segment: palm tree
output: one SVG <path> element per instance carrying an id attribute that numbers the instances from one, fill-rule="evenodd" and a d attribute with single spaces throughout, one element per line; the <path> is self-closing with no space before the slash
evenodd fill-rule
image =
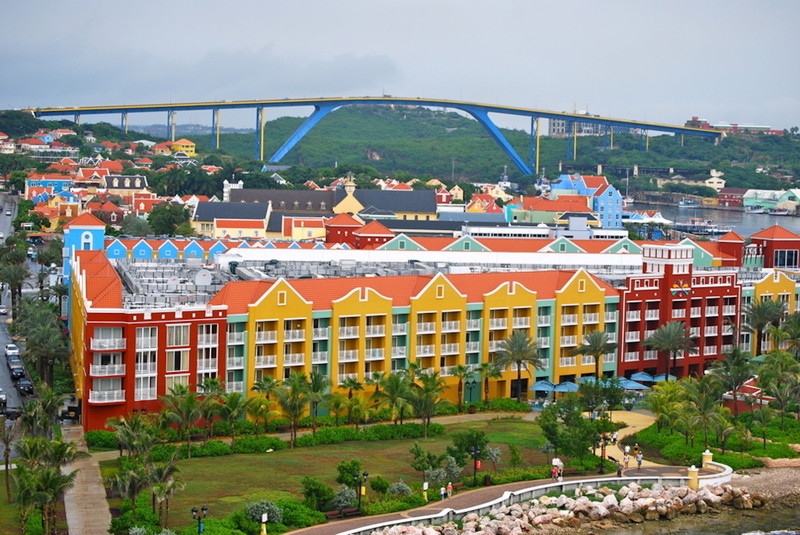
<path id="1" fill-rule="evenodd" d="M 168 529 L 170 508 L 169 504 L 171 499 L 175 492 L 184 490 L 185 486 L 183 482 L 170 477 L 164 482 L 153 485 L 152 490 L 158 503 L 158 513 L 160 525 L 164 529 Z"/>
<path id="2" fill-rule="evenodd" d="M 22 464 L 14 471 L 14 501 L 16 502 L 19 513 L 21 529 L 22 535 L 26 535 L 28 520 L 36 504 L 36 486 L 37 484 L 34 472 Z"/>
<path id="3" fill-rule="evenodd" d="M 119 445 L 120 451 L 127 450 L 129 456 L 132 457 L 136 465 L 141 465 L 143 459 L 156 442 L 154 430 L 149 425 L 144 417 L 138 413 L 134 413 L 130 417 L 112 418 L 107 421 L 107 426 L 114 430 L 115 435 Z"/>
<path id="4" fill-rule="evenodd" d="M 787 376 L 782 381 L 776 382 L 769 382 L 765 389 L 766 393 L 775 399 L 775 404 L 780 412 L 780 422 L 781 430 L 785 430 L 785 415 L 789 406 L 797 397 L 800 392 L 800 382 L 797 376 Z"/>
<path id="5" fill-rule="evenodd" d="M 411 388 L 411 394 L 408 400 L 414 410 L 417 417 L 422 421 L 423 427 L 423 435 L 426 439 L 431 419 L 435 414 L 436 410 L 441 403 L 441 395 L 446 387 L 446 381 L 436 372 L 419 374 L 418 379 L 419 383 L 412 383 Z"/>
<path id="6" fill-rule="evenodd" d="M 648 338 L 642 343 L 646 346 L 667 353 L 668 358 L 666 362 L 666 378 L 668 381 L 671 370 L 670 367 L 670 357 L 672 364 L 671 369 L 676 368 L 678 355 L 683 352 L 694 348 L 696 344 L 683 322 L 676 321 L 672 321 L 661 326 Z"/>
<path id="7" fill-rule="evenodd" d="M 407 374 L 403 373 L 395 373 L 387 376 L 383 381 L 381 387 L 383 389 L 375 391 L 371 397 L 378 407 L 386 406 L 389 410 L 391 419 L 397 424 L 398 422 L 402 423 L 404 413 L 412 408 L 408 400 L 411 390 L 411 382 Z"/>
<path id="8" fill-rule="evenodd" d="M 489 398 L 489 392 L 490 380 L 502 377 L 502 371 L 496 367 L 494 363 L 485 362 L 479 365 L 477 371 L 483 384 L 483 398 L 484 402 L 488 402 Z"/>
<path id="9" fill-rule="evenodd" d="M 458 379 L 457 388 L 458 410 L 459 412 L 463 412 L 464 395 L 464 387 L 465 381 L 471 379 L 475 372 L 471 367 L 464 365 L 456 365 L 451 371 L 452 375 Z"/>
<path id="10" fill-rule="evenodd" d="M 510 336 L 503 340 L 502 349 L 495 354 L 494 364 L 498 369 L 503 370 L 513 365 L 517 367 L 517 401 L 522 401 L 523 389 L 521 379 L 521 374 L 523 368 L 533 377 L 529 367 L 538 368 L 544 367 L 535 342 L 535 341 L 528 336 L 524 330 L 514 330 Z"/>
<path id="11" fill-rule="evenodd" d="M 788 349 L 795 358 L 797 358 L 800 351 L 800 313 L 796 312 L 786 317 L 781 327 L 787 335 L 785 340 L 788 345 Z"/>
<path id="12" fill-rule="evenodd" d="M 18 431 L 17 420 L 8 421 L 5 416 L 0 416 L 0 441 L 3 445 L 3 449 L 5 472 L 5 479 L 7 500 L 10 504 L 12 497 L 10 482 L 10 475 L 9 464 L 11 452 L 11 444 L 17 439 Z"/>
<path id="13" fill-rule="evenodd" d="M 363 391 L 363 385 L 356 377 L 350 376 L 341 381 L 340 384 L 341 387 L 348 390 L 347 398 L 352 399 L 354 391 Z"/>
<path id="14" fill-rule="evenodd" d="M 737 399 L 738 389 L 753 376 L 753 367 L 748 358 L 748 355 L 737 346 L 721 360 L 714 362 L 711 367 L 712 374 L 719 382 L 725 391 L 732 392 L 734 417 L 738 416 L 739 412 Z"/>
<path id="15" fill-rule="evenodd" d="M 252 418 L 257 430 L 262 422 L 264 426 L 264 433 L 267 432 L 269 419 L 279 415 L 280 413 L 272 409 L 274 402 L 263 398 L 251 398 L 252 402 L 248 406 L 246 410 L 247 414 Z"/>
<path id="16" fill-rule="evenodd" d="M 284 383 L 282 388 L 276 392 L 278 403 L 283 413 L 290 421 L 290 448 L 294 448 L 299 421 L 304 413 L 309 401 L 306 374 L 294 372 L 289 377 Z"/>
<path id="17" fill-rule="evenodd" d="M 47 467 L 36 471 L 35 477 L 36 485 L 35 498 L 40 508 L 42 516 L 42 533 L 56 535 L 56 506 L 62 499 L 65 492 L 74 485 L 78 470 L 64 473 L 57 467 Z"/>
<path id="18" fill-rule="evenodd" d="M 725 419 L 720 403 L 722 395 L 722 381 L 712 376 L 706 375 L 699 379 L 689 378 L 683 384 L 686 391 L 688 410 L 695 416 L 697 425 L 704 433 L 704 447 L 709 448 L 709 432 L 719 420 Z"/>
<path id="19" fill-rule="evenodd" d="M 366 400 L 362 397 L 358 396 L 348 400 L 347 405 L 348 419 L 355 424 L 355 428 L 358 429 L 360 424 L 368 419 L 371 413 Z"/>
<path id="20" fill-rule="evenodd" d="M 191 391 L 184 385 L 177 384 L 172 387 L 169 394 L 161 398 L 166 418 L 171 423 L 177 424 L 180 437 L 186 441 L 187 457 L 191 457 L 190 437 L 189 432 L 191 427 L 195 425 L 202 415 L 200 406 L 200 402 L 196 393 Z"/>
<path id="21" fill-rule="evenodd" d="M 598 381 L 602 378 L 602 362 L 605 354 L 610 353 L 616 350 L 617 344 L 612 342 L 610 336 L 606 332 L 598 330 L 594 330 L 584 336 L 583 344 L 570 351 L 572 355 L 589 355 L 594 358 L 595 368 L 595 376 Z"/>
<path id="22" fill-rule="evenodd" d="M 106 484 L 119 493 L 122 497 L 130 500 L 132 505 L 132 521 L 135 526 L 136 520 L 136 514 L 138 497 L 144 489 L 146 489 L 150 484 L 149 474 L 145 470 L 125 469 L 106 479 Z"/>
<path id="23" fill-rule="evenodd" d="M 765 354 L 763 363 L 758 367 L 756 371 L 759 376 L 759 382 L 763 385 L 779 382 L 786 377 L 800 375 L 800 365 L 790 353 L 783 351 L 776 351 Z"/>
<path id="24" fill-rule="evenodd" d="M 11 310 L 12 320 L 16 318 L 16 305 L 18 300 L 22 295 L 21 290 L 30 273 L 23 265 L 11 264 L 4 264 L 0 266 L 0 282 L 4 283 L 9 287 L 12 303 Z"/>
<path id="25" fill-rule="evenodd" d="M 25 333 L 26 339 L 26 355 L 33 356 L 36 360 L 37 369 L 43 382 L 49 386 L 53 386 L 53 372 L 56 362 L 65 360 L 69 353 L 62 331 L 54 322 L 48 322 L 36 326 Z"/>
<path id="26" fill-rule="evenodd" d="M 312 428 L 312 434 L 315 434 L 316 428 L 319 405 L 324 402 L 328 395 L 326 392 L 328 385 L 327 376 L 319 372 L 312 371 L 309 377 L 309 381 L 306 385 L 308 401 L 311 403 L 310 412 Z"/>
<path id="27" fill-rule="evenodd" d="M 767 437 L 767 428 L 769 424 L 774 418 L 774 410 L 768 406 L 763 406 L 752 411 L 752 423 L 759 426 L 761 429 L 761 434 L 763 442 L 763 448 L 766 449 Z"/>
<path id="28" fill-rule="evenodd" d="M 174 478 L 173 476 L 179 471 L 176 463 L 177 459 L 177 454 L 175 454 L 166 463 L 152 464 L 147 467 L 148 476 L 151 484 L 152 500 L 151 506 L 153 513 L 157 513 L 156 504 L 158 500 L 155 488 L 156 485 L 161 485 Z"/>
<path id="29" fill-rule="evenodd" d="M 368 386 L 374 386 L 376 394 L 379 391 L 385 379 L 388 375 L 387 372 L 381 371 L 376 371 L 365 377 L 365 384 Z"/>
<path id="30" fill-rule="evenodd" d="M 274 378 L 269 376 L 265 376 L 255 382 L 252 390 L 259 393 L 264 394 L 266 398 L 269 402 L 271 394 L 277 390 L 280 386 L 280 381 Z"/>
<path id="31" fill-rule="evenodd" d="M 346 411 L 348 403 L 347 397 L 343 394 L 339 392 L 332 392 L 326 400 L 326 405 L 329 409 L 330 413 L 334 415 L 335 421 L 335 425 L 338 426 L 341 415 Z"/>
<path id="32" fill-rule="evenodd" d="M 784 317 L 786 312 L 786 304 L 781 301 L 777 301 L 770 299 L 764 299 L 760 300 L 756 300 L 745 306 L 744 312 L 747 319 L 746 328 L 752 332 L 754 337 L 754 351 L 751 353 L 756 357 L 761 356 L 762 341 L 763 333 L 769 325 L 779 325 Z"/>
<path id="33" fill-rule="evenodd" d="M 249 408 L 257 398 L 246 398 L 242 393 L 236 392 L 232 392 L 223 395 L 219 408 L 219 413 L 223 420 L 229 424 L 232 430 L 231 445 L 232 449 L 235 449 L 236 434 L 236 423 L 246 415 Z"/>
<path id="34" fill-rule="evenodd" d="M 198 395 L 202 397 L 199 407 L 202 418 L 205 424 L 206 431 L 203 442 L 209 437 L 214 437 L 214 432 L 213 425 L 215 417 L 218 415 L 220 407 L 220 398 L 225 392 L 224 385 L 218 378 L 212 377 L 206 377 L 198 386 Z"/>

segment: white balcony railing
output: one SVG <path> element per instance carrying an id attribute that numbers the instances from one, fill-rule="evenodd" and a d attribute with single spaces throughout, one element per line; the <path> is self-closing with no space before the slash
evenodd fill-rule
<path id="1" fill-rule="evenodd" d="M 695 337 L 699 337 L 700 335 L 700 327 L 691 327 L 690 326 L 689 331 L 690 336 Z"/>
<path id="2" fill-rule="evenodd" d="M 365 350 L 365 360 L 370 361 L 379 360 L 383 360 L 385 357 L 385 352 L 384 348 L 373 348 Z"/>
<path id="3" fill-rule="evenodd" d="M 513 328 L 529 328 L 531 324 L 531 318 L 526 316 L 513 317 L 513 322 L 512 324 Z"/>
<path id="4" fill-rule="evenodd" d="M 506 329 L 508 324 L 507 318 L 490 318 L 490 329 L 494 330 L 499 329 Z"/>
<path id="5" fill-rule="evenodd" d="M 561 357 L 560 360 L 560 366 L 563 367 L 572 367 L 577 365 L 577 359 L 574 355 L 569 357 Z"/>
<path id="6" fill-rule="evenodd" d="M 736 307 L 733 305 L 724 305 L 723 308 L 723 315 L 726 316 L 735 315 L 736 313 Z"/>
<path id="7" fill-rule="evenodd" d="M 474 341 L 469 341 L 471 342 L 466 342 L 465 352 L 470 353 L 479 352 L 480 350 L 480 342 Z"/>
<path id="8" fill-rule="evenodd" d="M 408 330 L 408 324 L 406 323 L 394 323 L 396 324 L 392 324 L 392 334 L 395 335 L 400 335 L 407 334 Z"/>
<path id="9" fill-rule="evenodd" d="M 99 391 L 91 390 L 89 394 L 89 403 L 110 403 L 125 402 L 125 390 L 115 390 Z"/>
<path id="10" fill-rule="evenodd" d="M 277 331 L 256 331 L 255 336 L 255 343 L 270 343 L 277 342 Z"/>
<path id="11" fill-rule="evenodd" d="M 626 313 L 626 320 L 629 321 L 639 321 L 641 318 L 641 312 L 639 311 L 630 311 Z"/>
<path id="12" fill-rule="evenodd" d="M 395 346 L 397 347 L 392 347 L 392 349 L 391 354 L 392 358 L 405 358 L 407 355 L 407 348 L 404 346 Z"/>
<path id="13" fill-rule="evenodd" d="M 154 362 L 145 362 L 143 363 L 137 363 L 135 366 L 135 375 L 140 376 L 153 375 L 157 373 L 157 364 Z"/>
<path id="14" fill-rule="evenodd" d="M 367 325 L 365 335 L 369 337 L 384 336 L 386 330 L 384 325 Z"/>
<path id="15" fill-rule="evenodd" d="M 541 366 L 539 369 L 549 369 L 551 365 L 551 362 L 550 358 L 540 358 Z"/>
<path id="16" fill-rule="evenodd" d="M 126 338 L 92 338 L 90 344 L 90 349 L 93 351 L 103 351 L 126 350 Z"/>
<path id="17" fill-rule="evenodd" d="M 435 322 L 421 322 L 417 324 L 417 333 L 420 334 L 432 333 L 436 332 L 436 326 Z"/>
<path id="18" fill-rule="evenodd" d="M 227 394 L 228 393 L 244 393 L 244 382 L 240 381 L 227 381 L 225 384 Z"/>
<path id="19" fill-rule="evenodd" d="M 561 347 L 577 346 L 578 344 L 578 337 L 576 336 L 562 336 L 560 340 Z"/>
<path id="20" fill-rule="evenodd" d="M 550 346 L 550 338 L 548 337 L 539 337 L 541 338 L 537 338 L 537 346 L 540 348 L 549 348 Z"/>
<path id="21" fill-rule="evenodd" d="M 725 344 L 721 346 L 721 351 L 723 354 L 727 354 L 731 353 L 733 349 L 733 345 L 731 344 Z"/>
<path id="22" fill-rule="evenodd" d="M 461 330 L 461 321 L 443 321 L 441 328 L 442 332 L 457 332 Z"/>
<path id="23" fill-rule="evenodd" d="M 125 375 L 125 364 L 97 365 L 92 364 L 90 367 L 90 376 L 106 376 Z"/>
<path id="24" fill-rule="evenodd" d="M 255 358 L 255 367 L 277 367 L 277 360 L 275 355 L 257 355 Z"/>
<path id="25" fill-rule="evenodd" d="M 452 376 L 454 373 L 454 366 L 442 366 L 440 370 L 440 376 Z"/>
<path id="26" fill-rule="evenodd" d="M 576 325 L 578 322 L 578 315 L 576 314 L 564 314 L 561 318 L 561 324 L 564 325 Z"/>
<path id="27" fill-rule="evenodd" d="M 644 356 L 643 360 L 657 360 L 658 358 L 658 351 L 656 350 L 648 350 L 644 352 Z"/>
<path id="28" fill-rule="evenodd" d="M 212 371 L 217 370 L 218 359 L 214 358 L 209 359 L 197 359 L 197 366 L 198 372 L 208 371 Z"/>
<path id="29" fill-rule="evenodd" d="M 469 319 L 466 323 L 467 330 L 480 330 L 481 323 L 481 319 Z"/>
<path id="30" fill-rule="evenodd" d="M 284 341 L 288 342 L 293 341 L 301 341 L 305 340 L 305 330 L 301 329 L 293 329 L 291 330 L 284 330 Z"/>
<path id="31" fill-rule="evenodd" d="M 642 339 L 646 340 L 653 336 L 655 334 L 655 330 L 648 330 L 644 331 L 644 338 Z"/>
<path id="32" fill-rule="evenodd" d="M 646 310 L 645 313 L 645 319 L 648 320 L 657 320 L 659 317 L 659 310 L 655 309 L 651 310 Z"/>
<path id="33" fill-rule="evenodd" d="M 489 341 L 489 351 L 491 352 L 498 351 L 504 348 L 504 342 L 501 340 L 492 340 L 494 341 Z"/>
<path id="34" fill-rule="evenodd" d="M 548 315 L 541 315 L 537 316 L 537 325 L 540 327 L 550 326 L 551 324 L 551 317 Z"/>
<path id="35" fill-rule="evenodd" d="M 631 362 L 638 361 L 639 359 L 639 353 L 637 352 L 626 352 L 624 355 L 624 362 Z"/>
<path id="36" fill-rule="evenodd" d="M 717 326 L 707 326 L 705 329 L 705 336 L 715 336 L 718 334 L 719 330 Z"/>
<path id="37" fill-rule="evenodd" d="M 358 362 L 358 350 L 343 350 L 339 351 L 338 358 L 339 362 Z"/>
<path id="38" fill-rule="evenodd" d="M 717 346 L 715 345 L 713 346 L 706 346 L 704 350 L 704 355 L 708 356 L 717 354 Z"/>
<path id="39" fill-rule="evenodd" d="M 157 399 L 157 393 L 156 388 L 136 388 L 135 391 L 135 401 L 149 400 L 153 400 Z"/>
<path id="40" fill-rule="evenodd" d="M 587 313 L 583 315 L 583 323 L 586 324 L 595 324 L 599 323 L 600 315 L 599 313 Z"/>
<path id="41" fill-rule="evenodd" d="M 359 330 L 358 326 L 345 326 L 339 328 L 339 338 L 355 338 L 359 337 Z"/>
<path id="42" fill-rule="evenodd" d="M 731 335 L 735 332 L 733 326 L 729 325 L 723 325 L 722 330 L 722 335 Z"/>
<path id="43" fill-rule="evenodd" d="M 684 309 L 673 309 L 672 312 L 672 318 L 675 319 L 685 318 L 686 316 L 686 310 Z"/>
<path id="44" fill-rule="evenodd" d="M 244 367 L 244 357 L 228 357 L 226 361 L 226 365 L 227 369 L 239 369 Z"/>
<path id="45" fill-rule="evenodd" d="M 217 346 L 219 342 L 219 338 L 217 334 L 199 334 L 198 337 L 198 346 L 213 347 Z"/>
<path id="46" fill-rule="evenodd" d="M 284 355 L 283 362 L 285 366 L 294 366 L 303 365 L 305 362 L 305 353 L 288 353 Z"/>
<path id="47" fill-rule="evenodd" d="M 616 362 L 616 354 L 613 352 L 609 353 L 607 353 L 603 355 L 603 363 L 612 363 Z"/>
<path id="48" fill-rule="evenodd" d="M 146 338 L 137 338 L 136 343 L 136 349 L 139 350 L 157 349 L 158 347 L 157 337 L 148 337 Z"/>
<path id="49" fill-rule="evenodd" d="M 719 314 L 719 307 L 717 306 L 710 306 L 706 307 L 706 317 L 711 316 L 718 316 Z"/>
<path id="50" fill-rule="evenodd" d="M 591 355 L 581 355 L 581 365 L 585 366 L 590 365 L 595 365 L 595 361 L 593 356 Z"/>
<path id="51" fill-rule="evenodd" d="M 318 351 L 316 352 L 312 352 L 312 364 L 322 364 L 327 363 L 328 359 L 328 351 Z"/>
<path id="52" fill-rule="evenodd" d="M 636 331 L 631 331 L 633 332 L 627 332 L 625 336 L 625 341 L 628 342 L 635 342 L 640 340 L 640 333 Z"/>
<path id="53" fill-rule="evenodd" d="M 329 327 L 322 327 L 320 328 L 312 328 L 312 339 L 325 339 L 329 338 Z"/>
<path id="54" fill-rule="evenodd" d="M 441 355 L 447 355 L 458 354 L 460 351 L 460 344 L 456 343 L 445 343 L 447 344 L 442 344 L 441 349 Z"/>
<path id="55" fill-rule="evenodd" d="M 617 312 L 605 312 L 604 317 L 604 321 L 607 323 L 611 323 L 616 322 L 617 318 Z"/>
<path id="56" fill-rule="evenodd" d="M 343 383 L 345 380 L 350 379 L 358 379 L 358 373 L 344 373 L 338 375 L 339 384 Z"/>
<path id="57" fill-rule="evenodd" d="M 227 332 L 227 341 L 228 345 L 244 344 L 244 332 Z"/>
<path id="58" fill-rule="evenodd" d="M 431 356 L 435 355 L 435 345 L 418 345 L 416 348 L 416 353 L 417 357 L 422 357 Z"/>

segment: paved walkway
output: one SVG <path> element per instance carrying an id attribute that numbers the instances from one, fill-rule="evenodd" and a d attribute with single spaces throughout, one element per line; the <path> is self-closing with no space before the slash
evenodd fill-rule
<path id="1" fill-rule="evenodd" d="M 73 535 L 107 535 L 110 526 L 111 518 L 97 458 L 93 455 L 83 459 L 79 459 L 74 463 L 63 468 L 64 472 L 78 470 L 74 486 L 65 493 L 64 502 L 69 533 Z M 83 436 L 83 428 L 79 425 L 63 425 L 62 430 L 64 440 L 77 443 L 78 450 L 88 451 Z"/>

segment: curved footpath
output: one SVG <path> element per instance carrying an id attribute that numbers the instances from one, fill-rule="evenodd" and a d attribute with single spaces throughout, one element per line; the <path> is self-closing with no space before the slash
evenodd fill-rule
<path id="1" fill-rule="evenodd" d="M 78 535 L 107 535 L 111 519 L 98 463 L 103 460 L 115 459 L 118 455 L 116 451 L 96 453 L 69 466 L 65 470 L 81 469 L 74 485 L 65 495 L 65 504 L 70 534 Z M 463 509 L 490 501 L 499 497 L 505 492 L 534 487 L 530 481 L 509 484 L 487 487 L 463 492 L 443 501 L 434 502 L 421 508 L 390 514 L 340 520 L 299 530 L 291 533 L 307 535 L 334 535 L 356 528 L 393 520 L 427 516 L 445 509 Z M 619 441 L 652 423 L 654 418 L 645 411 L 617 411 L 613 413 L 613 420 L 626 422 L 629 426 L 619 431 Z M 641 469 L 631 468 L 625 471 L 623 475 L 637 476 L 686 477 L 686 468 L 657 465 L 645 459 Z M 449 424 L 467 421 L 495 419 L 509 414 L 479 413 L 472 415 L 443 416 L 435 419 L 436 423 Z M 80 448 L 86 449 L 81 426 L 63 426 L 65 440 L 77 442 Z M 536 420 L 536 411 L 520 416 L 525 420 Z M 621 458 L 621 452 L 616 455 L 612 445 L 607 453 L 613 457 Z M 596 475 L 585 477 L 571 477 L 564 480 L 594 479 Z M 279 434 L 280 438 L 288 439 L 288 434 Z M 548 484 L 551 480 L 543 480 L 541 484 Z"/>

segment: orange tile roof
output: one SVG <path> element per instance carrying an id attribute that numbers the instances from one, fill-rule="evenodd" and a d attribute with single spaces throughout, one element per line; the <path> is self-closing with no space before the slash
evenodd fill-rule
<path id="1" fill-rule="evenodd" d="M 85 299 L 91 302 L 93 308 L 122 308 L 123 304 L 121 280 L 105 255 L 104 251 L 76 251 L 75 255 L 78 260 L 78 264 L 85 281 Z"/>
<path id="2" fill-rule="evenodd" d="M 758 238 L 768 240 L 800 240 L 800 236 L 778 225 L 775 225 L 750 236 L 752 238 Z"/>
<path id="3" fill-rule="evenodd" d="M 362 227 L 363 223 L 358 221 L 352 216 L 346 213 L 341 213 L 331 218 L 326 221 L 326 226 L 337 226 L 358 227 Z"/>
<path id="4" fill-rule="evenodd" d="M 265 222 L 262 220 L 249 220 L 227 219 L 216 219 L 214 220 L 216 228 L 249 229 L 265 229 Z"/>
<path id="5" fill-rule="evenodd" d="M 522 208 L 525 210 L 549 212 L 592 212 L 588 205 L 588 197 L 580 196 L 563 195 L 555 200 L 548 199 L 541 197 L 527 197 L 523 198 Z"/>
<path id="6" fill-rule="evenodd" d="M 395 233 L 379 222 L 374 220 L 369 223 L 358 230 L 354 231 L 353 235 L 359 235 L 386 236 L 393 237 Z"/>
<path id="7" fill-rule="evenodd" d="M 608 181 L 604 176 L 586 175 L 582 175 L 583 180 L 585 185 L 590 188 L 596 189 L 608 185 Z"/>
<path id="8" fill-rule="evenodd" d="M 717 240 L 720 242 L 733 242 L 742 243 L 746 241 L 743 237 L 734 231 L 731 231 L 726 234 L 722 236 Z"/>
<path id="9" fill-rule="evenodd" d="M 209 302 L 209 305 L 228 305 L 228 315 L 247 313 L 249 305 L 255 304 L 276 281 L 235 281 L 227 283 Z"/>
<path id="10" fill-rule="evenodd" d="M 101 227 L 105 228 L 106 224 L 102 221 L 93 215 L 87 212 L 86 212 L 73 219 L 63 226 L 63 228 L 70 228 L 76 226 L 88 226 Z"/>

